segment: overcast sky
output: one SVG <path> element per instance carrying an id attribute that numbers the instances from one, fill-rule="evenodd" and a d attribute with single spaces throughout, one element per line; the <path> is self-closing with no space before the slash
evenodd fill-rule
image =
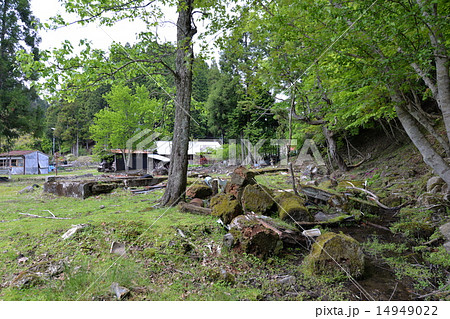
<path id="1" fill-rule="evenodd" d="M 73 25 L 50 31 L 40 31 L 39 33 L 42 40 L 40 47 L 42 49 L 49 49 L 55 47 L 59 47 L 64 40 L 70 40 L 75 47 L 78 44 L 80 39 L 87 39 L 92 41 L 94 47 L 106 50 L 113 41 L 124 44 L 128 42 L 132 43 L 136 42 L 136 35 L 140 32 L 145 30 L 145 24 L 139 21 L 132 22 L 126 21 L 117 22 L 114 27 L 99 27 L 96 23 L 91 23 L 85 26 Z M 31 6 L 34 16 L 38 18 L 41 22 L 49 22 L 49 18 L 59 13 L 64 16 L 69 17 L 57 0 L 30 0 Z M 162 34 L 165 40 L 174 42 L 176 35 L 175 28 L 167 26 L 163 29 L 160 29 L 159 34 Z M 76 15 L 67 19 L 67 21 L 72 21 L 76 20 Z M 176 19 L 175 14 L 170 20 Z"/>

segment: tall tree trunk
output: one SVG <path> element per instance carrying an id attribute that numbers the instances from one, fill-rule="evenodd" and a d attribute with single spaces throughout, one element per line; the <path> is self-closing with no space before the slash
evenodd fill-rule
<path id="1" fill-rule="evenodd" d="M 410 139 L 417 148 L 423 157 L 424 162 L 433 169 L 435 173 L 441 177 L 450 186 L 450 165 L 438 154 L 430 143 L 419 129 L 419 127 L 414 118 L 404 107 L 400 94 L 396 93 L 392 97 L 395 104 L 397 115 Z"/>
<path id="2" fill-rule="evenodd" d="M 343 171 L 348 171 L 348 167 L 345 162 L 344 160 L 338 152 L 336 142 L 334 138 L 334 133 L 330 130 L 324 125 L 323 124 L 322 129 L 323 133 L 326 139 L 329 151 L 333 161 L 334 162 L 338 165 L 339 169 Z"/>
<path id="3" fill-rule="evenodd" d="M 432 90 L 443 116 L 443 119 L 447 134 L 448 141 L 450 142 L 450 88 L 449 59 L 445 44 L 447 40 L 440 28 L 439 24 L 432 21 L 432 19 L 427 19 L 429 22 L 425 22 L 429 31 L 430 42 L 433 49 L 436 71 L 436 83 L 434 91 Z M 437 18 L 438 14 L 437 3 L 432 3 L 431 5 L 422 0 L 415 0 L 421 9 L 424 17 L 429 18 Z M 418 71 L 415 67 L 416 72 Z"/>
<path id="4" fill-rule="evenodd" d="M 161 204 L 165 206 L 172 206 L 177 204 L 184 197 L 187 181 L 188 153 L 190 118 L 190 111 L 192 87 L 192 67 L 194 56 L 192 42 L 192 38 L 197 31 L 192 21 L 193 4 L 194 0 L 180 0 L 178 5 L 177 38 L 177 46 L 175 79 L 176 89 L 175 121 L 170 159 L 170 164 L 168 182 L 165 192 L 161 200 Z"/>

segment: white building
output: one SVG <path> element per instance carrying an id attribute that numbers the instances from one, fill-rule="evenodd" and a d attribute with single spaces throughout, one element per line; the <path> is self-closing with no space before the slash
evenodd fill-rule
<path id="1" fill-rule="evenodd" d="M 0 174 L 4 175 L 13 174 L 11 175 L 42 174 L 48 174 L 49 160 L 49 156 L 39 151 L 33 151 L 12 151 L 5 153 L 0 154 Z"/>
<path id="2" fill-rule="evenodd" d="M 201 153 L 209 153 L 209 150 L 217 149 L 221 147 L 221 143 L 215 140 L 199 140 L 195 141 L 189 141 L 188 152 L 189 156 L 197 155 Z M 171 154 L 172 142 L 170 141 L 157 141 L 156 143 L 157 153 L 160 155 L 168 156 Z"/>

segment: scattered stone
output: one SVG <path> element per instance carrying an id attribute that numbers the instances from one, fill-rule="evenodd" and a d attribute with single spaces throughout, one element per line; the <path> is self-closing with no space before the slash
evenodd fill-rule
<path id="1" fill-rule="evenodd" d="M 301 233 L 306 237 L 311 237 L 309 238 L 317 237 L 321 236 L 321 232 L 320 229 L 308 229 L 310 230 L 305 230 Z"/>
<path id="2" fill-rule="evenodd" d="M 242 202 L 244 210 L 248 212 L 253 212 L 257 214 L 262 214 L 268 216 L 272 214 L 276 209 L 276 204 L 273 199 L 274 197 L 273 192 L 264 186 L 260 185 L 247 185 L 244 190 L 242 194 Z"/>
<path id="3" fill-rule="evenodd" d="M 293 223 L 293 222 L 308 221 L 313 221 L 314 219 L 312 215 L 304 205 L 303 199 L 295 194 L 286 192 L 287 193 L 282 193 L 275 198 L 275 199 L 278 204 L 278 215 L 281 220 Z"/>
<path id="4" fill-rule="evenodd" d="M 228 233 L 224 235 L 223 242 L 223 246 L 229 248 L 229 249 L 233 247 L 234 243 L 234 238 L 232 234 L 230 233 Z"/>
<path id="5" fill-rule="evenodd" d="M 450 241 L 449 241 L 445 243 L 444 242 L 443 246 L 446 250 L 448 254 L 449 253 L 450 255 Z"/>
<path id="6" fill-rule="evenodd" d="M 296 278 L 294 276 L 290 275 L 285 275 L 287 276 L 282 276 L 278 278 L 277 277 L 277 282 L 282 285 L 289 286 L 290 286 L 296 283 Z"/>
<path id="7" fill-rule="evenodd" d="M 118 300 L 123 300 L 130 292 L 131 291 L 127 288 L 120 286 L 118 283 L 114 282 L 113 282 L 110 287 L 110 291 L 113 292 Z"/>
<path id="8" fill-rule="evenodd" d="M 207 274 L 207 277 L 210 281 L 217 282 L 221 281 L 229 285 L 234 285 L 236 281 L 234 275 L 226 270 L 221 268 L 222 269 L 210 269 Z"/>
<path id="9" fill-rule="evenodd" d="M 447 252 L 450 254 L 450 222 L 440 226 L 440 228 L 439 229 L 441 233 L 447 240 L 443 245 Z"/>
<path id="10" fill-rule="evenodd" d="M 126 255 L 126 248 L 125 244 L 116 242 L 115 241 L 111 243 L 110 253 L 112 253 L 121 256 L 125 257 Z"/>
<path id="11" fill-rule="evenodd" d="M 437 176 L 432 176 L 427 182 L 427 187 L 426 185 L 427 192 L 432 193 L 438 193 L 442 188 L 442 187 L 445 183 L 441 177 Z"/>
<path id="12" fill-rule="evenodd" d="M 99 209 L 103 209 L 107 206 L 103 205 L 102 205 L 99 207 Z"/>
<path id="13" fill-rule="evenodd" d="M 447 223 L 439 227 L 439 229 L 442 235 L 449 241 L 450 241 L 450 222 L 448 223 Z"/>
<path id="14" fill-rule="evenodd" d="M 364 272 L 364 255 L 361 246 L 356 240 L 351 237 L 346 235 L 329 232 L 317 238 L 316 243 L 313 244 L 311 252 L 304 260 L 305 272 L 312 275 L 330 275 L 334 276 L 339 275 L 343 275 L 347 276 L 346 273 L 355 278 L 360 277 Z"/>
<path id="15" fill-rule="evenodd" d="M 89 225 L 85 224 L 80 224 L 76 225 L 72 225 L 72 228 L 71 228 L 65 233 L 61 236 L 64 240 L 69 238 L 73 236 L 76 232 L 82 229 L 87 227 Z"/>
<path id="16" fill-rule="evenodd" d="M 235 239 L 233 249 L 239 252 L 245 253 L 249 253 L 261 258 L 265 258 L 272 255 L 276 255 L 283 249 L 283 244 L 278 233 L 271 229 L 263 226 L 254 215 L 240 215 L 233 219 L 233 220 L 230 224 L 230 232 Z"/>
<path id="17" fill-rule="evenodd" d="M 343 214 L 337 213 L 331 214 L 327 214 L 323 212 L 319 212 L 313 216 L 316 221 L 328 221 L 339 217 Z"/>
<path id="18" fill-rule="evenodd" d="M 212 195 L 212 189 L 208 185 L 204 184 L 197 183 L 192 185 L 187 189 L 186 194 L 187 197 L 192 198 L 206 199 Z"/>
<path id="19" fill-rule="evenodd" d="M 39 188 L 40 186 L 36 184 L 32 184 L 34 185 L 28 186 L 18 192 L 18 194 L 30 193 L 35 191 L 35 188 Z"/>
<path id="20" fill-rule="evenodd" d="M 19 264 L 26 263 L 24 262 L 28 261 L 29 258 L 25 256 L 21 256 L 21 257 L 17 259 L 19 260 L 17 260 Z"/>
<path id="21" fill-rule="evenodd" d="M 234 196 L 227 194 L 220 194 L 213 197 L 210 202 L 211 211 L 212 215 L 220 217 L 224 224 L 228 224 L 236 217 L 242 214 L 242 207 L 238 200 Z"/>

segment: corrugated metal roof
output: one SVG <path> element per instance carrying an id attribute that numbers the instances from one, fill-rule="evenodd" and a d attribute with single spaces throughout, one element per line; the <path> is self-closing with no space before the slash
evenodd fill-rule
<path id="1" fill-rule="evenodd" d="M 25 150 L 23 151 L 12 151 L 5 153 L 0 154 L 0 156 L 20 156 L 27 155 L 34 152 L 38 152 L 34 150 Z"/>

